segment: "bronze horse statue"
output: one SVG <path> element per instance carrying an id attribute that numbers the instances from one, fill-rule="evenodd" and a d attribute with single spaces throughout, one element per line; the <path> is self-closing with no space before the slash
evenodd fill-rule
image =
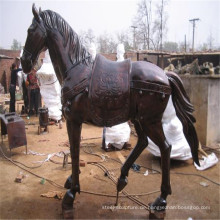
<path id="1" fill-rule="evenodd" d="M 79 155 L 81 130 L 83 122 L 91 122 L 96 125 L 101 126 L 112 126 L 130 120 L 134 124 L 138 137 L 137 143 L 122 167 L 120 176 L 117 185 L 117 192 L 121 191 L 126 185 L 129 169 L 148 144 L 147 136 L 159 147 L 161 154 L 162 177 L 161 194 L 150 206 L 150 210 L 165 210 L 167 195 L 171 194 L 170 177 L 170 156 L 171 146 L 166 140 L 163 130 L 161 120 L 171 94 L 177 115 L 183 125 L 184 134 L 190 146 L 194 162 L 199 165 L 198 156 L 198 141 L 196 132 L 193 123 L 196 121 L 192 115 L 193 108 L 187 96 L 180 78 L 172 72 L 166 73 L 154 64 L 143 61 L 132 62 L 128 60 L 117 62 L 110 61 L 97 54 L 95 61 L 92 60 L 91 56 L 81 43 L 78 36 L 61 16 L 55 12 L 48 10 L 43 11 L 37 10 L 33 3 L 32 10 L 34 16 L 33 21 L 28 30 L 28 34 L 22 56 L 21 60 L 23 71 L 27 74 L 36 62 L 41 52 L 48 49 L 58 79 L 62 87 L 62 95 L 63 113 L 66 119 L 72 162 L 72 175 L 66 180 L 65 187 L 68 189 L 63 199 L 62 204 L 63 213 L 73 210 L 73 203 L 77 192 L 80 193 L 79 172 Z"/>

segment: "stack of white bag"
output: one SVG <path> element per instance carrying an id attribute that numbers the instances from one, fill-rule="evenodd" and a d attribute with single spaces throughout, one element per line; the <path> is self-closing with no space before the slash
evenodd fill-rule
<path id="1" fill-rule="evenodd" d="M 61 87 L 58 80 L 57 79 L 49 54 L 48 49 L 45 53 L 45 57 L 43 60 L 43 64 L 37 73 L 37 76 L 39 80 L 40 86 L 40 92 L 44 102 L 45 107 L 47 107 L 49 112 L 49 118 L 58 121 L 61 119 L 62 112 L 61 111 L 62 106 L 61 103 Z"/>
<path id="2" fill-rule="evenodd" d="M 125 143 L 128 142 L 129 142 L 130 136 L 130 128 L 128 122 L 126 122 L 110 127 L 106 127 L 105 139 L 105 143 L 107 147 L 109 143 L 111 144 L 118 149 L 122 149 Z"/>
<path id="3" fill-rule="evenodd" d="M 170 158 L 176 159 L 179 160 L 186 160 L 192 158 L 191 151 L 188 143 L 184 135 L 183 131 L 183 127 L 180 121 L 176 115 L 175 109 L 172 102 L 172 97 L 170 96 L 168 104 L 163 115 L 162 122 L 162 124 L 165 136 L 168 142 L 168 143 L 172 145 L 172 148 Z M 158 147 L 148 138 L 149 144 L 147 148 L 153 155 L 160 157 L 160 151 Z"/>

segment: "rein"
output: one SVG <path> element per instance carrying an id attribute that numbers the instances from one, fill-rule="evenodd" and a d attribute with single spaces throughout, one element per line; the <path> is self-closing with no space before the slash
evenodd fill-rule
<path id="1" fill-rule="evenodd" d="M 43 85 L 51 85 L 56 83 L 58 79 L 55 80 L 55 81 L 51 83 L 45 84 Z"/>
<path id="2" fill-rule="evenodd" d="M 91 55 L 90 55 L 86 57 L 72 65 L 70 68 L 65 71 L 65 76 L 66 76 L 68 72 L 74 68 L 82 62 L 86 60 L 87 59 L 91 58 Z"/>

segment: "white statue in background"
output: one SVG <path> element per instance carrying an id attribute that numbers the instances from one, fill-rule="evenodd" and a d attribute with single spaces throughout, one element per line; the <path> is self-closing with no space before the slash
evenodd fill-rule
<path id="1" fill-rule="evenodd" d="M 41 67 L 37 72 L 37 76 L 39 80 L 40 86 L 40 91 L 45 107 L 47 107 L 48 108 L 49 118 L 55 121 L 60 121 L 62 113 L 61 111 L 62 107 L 61 100 L 61 87 L 55 73 L 49 54 L 49 53 L 48 49 L 45 53 L 45 58 L 43 59 L 43 63 Z"/>
<path id="2" fill-rule="evenodd" d="M 117 56 L 117 61 L 123 61 L 124 59 L 124 55 L 125 51 L 124 46 L 123 44 L 118 44 L 117 49 L 117 53 L 116 58 Z"/>
<path id="3" fill-rule="evenodd" d="M 130 138 L 130 133 L 131 131 L 128 122 L 124 122 L 126 123 L 119 124 L 111 127 L 105 127 L 103 133 L 103 144 L 102 148 L 107 151 L 109 151 L 113 150 L 113 147 L 118 149 L 120 150 L 124 147 L 128 147 L 127 141 L 128 142 Z M 123 61 L 124 59 L 124 55 L 125 51 L 124 46 L 123 44 L 119 44 L 117 47 L 117 61 Z"/>
<path id="4" fill-rule="evenodd" d="M 93 43 L 91 43 L 89 48 L 89 52 L 92 56 L 93 62 L 95 60 L 96 54 L 96 45 Z"/>

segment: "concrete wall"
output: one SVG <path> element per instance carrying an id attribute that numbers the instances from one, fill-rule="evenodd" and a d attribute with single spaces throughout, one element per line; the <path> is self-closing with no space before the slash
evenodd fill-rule
<path id="1" fill-rule="evenodd" d="M 208 105 L 207 132 L 207 144 L 214 142 L 216 142 L 220 143 L 220 77 L 217 78 L 212 78 L 209 80 L 208 95 Z"/>
<path id="2" fill-rule="evenodd" d="M 197 76 L 193 75 L 187 76 L 185 75 L 180 77 L 183 81 L 184 86 L 189 97 L 195 109 L 194 115 L 196 119 L 196 123 L 195 125 L 198 136 L 201 143 L 206 145 L 210 145 L 214 143 L 220 143 L 220 76 Z"/>

